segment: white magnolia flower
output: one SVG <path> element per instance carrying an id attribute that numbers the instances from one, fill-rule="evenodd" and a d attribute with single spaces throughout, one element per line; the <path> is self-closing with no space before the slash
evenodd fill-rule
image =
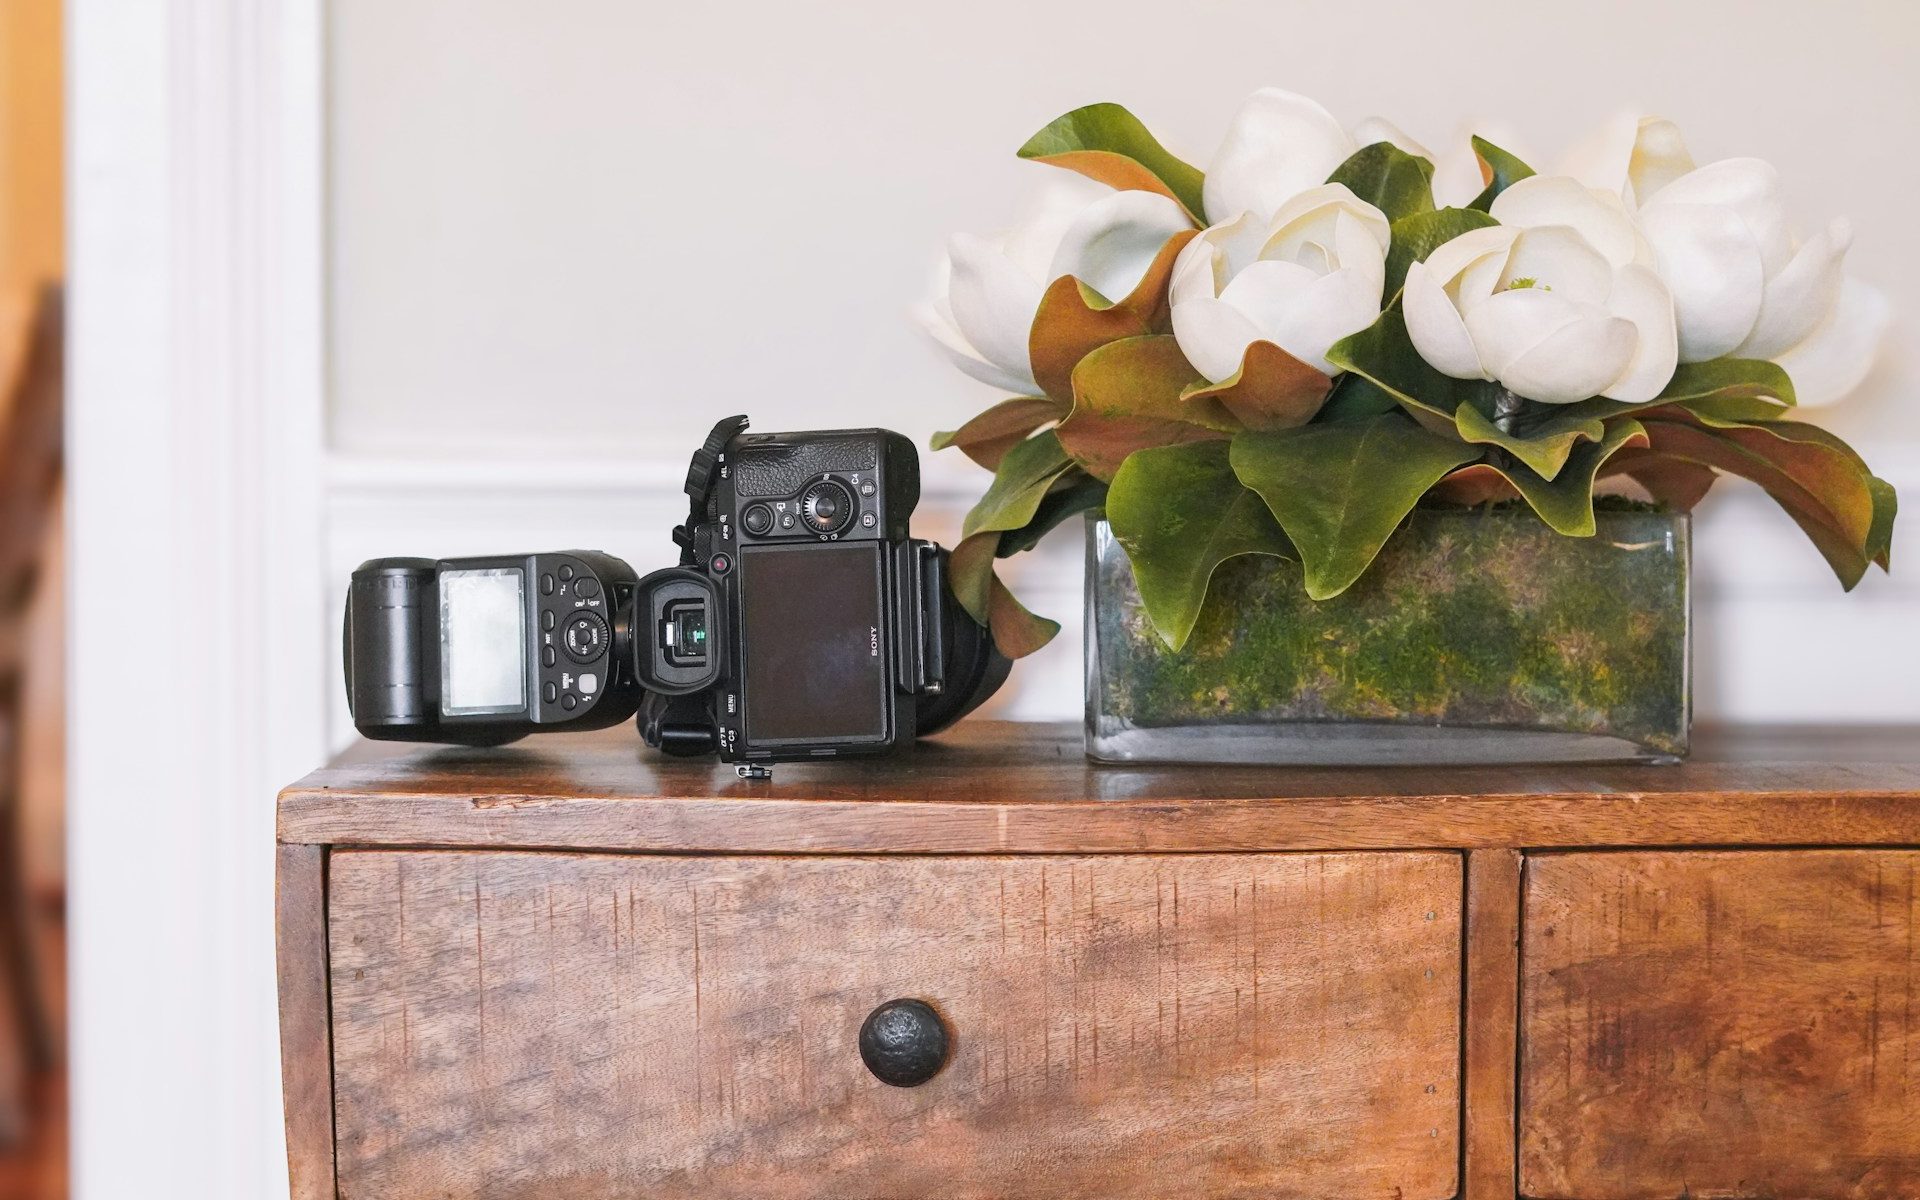
<path id="1" fill-rule="evenodd" d="M 1047 285 L 1071 274 L 1109 300 L 1118 301 L 1133 290 L 1168 239 L 1193 225 L 1177 202 L 1160 194 L 1135 190 L 1119 191 L 1063 172 L 1043 189 L 1031 210 L 1009 230 L 990 236 L 955 234 L 937 268 L 930 297 L 913 308 L 913 317 L 964 373 L 998 388 L 1031 396 L 1040 392 L 1029 360 L 1029 332 Z"/>
<path id="2" fill-rule="evenodd" d="M 1534 176 L 1507 188 L 1495 201 L 1491 214 L 1503 224 L 1471 231 L 1439 247 L 1408 271 L 1403 302 L 1408 332 L 1418 353 L 1435 368 L 1454 378 L 1494 380 L 1517 395 L 1546 403 L 1568 403 L 1599 395 L 1638 404 L 1655 398 L 1674 374 L 1677 348 L 1673 298 L 1651 266 L 1651 253 L 1617 198 L 1564 177 Z"/>
<path id="3" fill-rule="evenodd" d="M 1355 139 L 1325 107 L 1302 95 L 1267 87 L 1250 96 L 1232 118 L 1226 135 L 1206 169 L 1202 199 L 1208 220 L 1218 225 L 1250 213 L 1263 227 L 1281 207 L 1297 195 L 1324 184 L 1335 169 L 1359 148 Z"/>
<path id="4" fill-rule="evenodd" d="M 1373 323 L 1380 311 L 1390 227 L 1384 214 L 1340 184 L 1322 184 L 1295 195 L 1267 220 L 1250 210 L 1204 231 L 1184 248 L 1175 264 L 1170 286 L 1173 329 L 1183 354 L 1204 376 L 1217 383 L 1231 378 L 1240 368 L 1247 347 L 1257 339 L 1271 342 L 1324 373 L 1334 373 L 1325 353 L 1334 342 Z"/>
<path id="5" fill-rule="evenodd" d="M 1837 399 L 1858 386 L 1869 370 L 1890 317 L 1887 299 L 1876 289 L 1846 277 L 1842 265 L 1853 236 L 1849 222 L 1838 218 L 1803 242 L 1795 237 L 1774 167 L 1756 158 L 1736 158 L 1696 167 L 1673 123 L 1660 118 L 1618 118 L 1580 146 L 1570 161 L 1585 182 L 1616 191 L 1632 207 L 1672 294 L 1678 319 L 1680 361 L 1697 362 L 1724 356 L 1775 360 L 1788 371 L 1801 404 L 1816 405 Z"/>

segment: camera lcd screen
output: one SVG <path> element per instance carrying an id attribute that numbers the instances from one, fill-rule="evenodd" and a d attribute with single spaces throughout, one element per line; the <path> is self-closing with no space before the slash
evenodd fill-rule
<path id="1" fill-rule="evenodd" d="M 444 715 L 453 716 L 520 712 L 525 710 L 526 645 L 527 629 L 523 595 L 523 573 L 518 567 L 444 571 L 439 576 L 441 647 L 441 707 Z"/>
<path id="2" fill-rule="evenodd" d="M 884 580 L 879 543 L 756 548 L 741 552 L 739 564 L 746 668 L 744 690 L 747 741 L 754 744 L 803 741 L 873 740 L 885 735 L 885 707 L 889 684 L 881 627 Z"/>

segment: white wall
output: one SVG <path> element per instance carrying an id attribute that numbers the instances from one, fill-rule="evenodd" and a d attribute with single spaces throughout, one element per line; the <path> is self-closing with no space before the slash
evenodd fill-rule
<path id="1" fill-rule="evenodd" d="M 1758 152 L 1778 161 L 1810 217 L 1843 210 L 1858 221 L 1858 267 L 1890 290 L 1903 315 L 1869 394 L 1832 418 L 1911 498 L 1920 494 L 1920 225 L 1912 221 L 1920 92 L 1911 4 L 1615 3 L 1581 10 L 1535 3 L 1013 4 L 676 5 L 587 0 L 69 0 L 72 647 L 69 669 L 76 1189 L 81 1200 L 253 1199 L 282 1194 L 270 923 L 272 791 L 324 754 L 338 584 L 360 556 L 597 543 L 642 563 L 661 561 L 684 455 L 715 414 L 745 407 L 764 428 L 884 421 L 921 439 L 989 399 L 919 347 L 901 315 L 947 231 L 995 224 L 1034 172 L 1011 152 L 1035 127 L 1080 102 L 1118 98 L 1201 161 L 1238 97 L 1266 82 L 1311 92 L 1350 120 L 1378 110 L 1435 140 L 1462 114 L 1506 114 L 1532 146 L 1549 147 L 1620 102 L 1640 102 L 1680 119 L 1701 155 Z M 1910 512 L 1896 550 L 1903 572 L 1843 600 L 1797 530 L 1732 488 L 1703 523 L 1701 709 L 1704 715 L 1920 718 L 1920 541 Z M 1071 538 L 1020 576 L 1033 605 L 1070 621 L 1062 641 L 1022 669 L 1012 712 L 1071 714 L 1077 687 L 1076 560 Z M 945 460 L 929 470 L 928 531 L 948 536 L 979 476 Z"/>
<path id="2" fill-rule="evenodd" d="M 1311 93 L 1348 121 L 1379 112 L 1434 145 L 1471 115 L 1499 116 L 1541 162 L 1614 109 L 1639 106 L 1677 118 L 1700 159 L 1755 153 L 1777 162 L 1808 224 L 1839 212 L 1856 220 L 1855 268 L 1890 291 L 1900 314 L 1883 363 L 1859 398 L 1824 417 L 1909 495 L 1920 495 L 1920 237 L 1910 200 L 1920 193 L 1920 10 L 1907 3 L 1624 2 L 1584 6 L 1481 0 L 1472 3 L 1048 4 L 994 0 L 944 7 L 890 3 L 670 5 L 598 0 L 531 6 L 514 0 L 336 0 L 331 6 L 330 422 L 339 471 L 330 559 L 336 577 L 364 555 L 598 540 L 638 562 L 660 561 L 678 466 L 717 414 L 746 409 L 762 429 L 886 423 L 918 438 L 961 421 L 993 396 L 940 363 L 903 318 L 946 234 L 1000 224 L 1044 167 L 1015 160 L 1013 149 L 1053 116 L 1094 99 L 1124 101 L 1174 148 L 1203 166 L 1237 100 L 1264 83 Z M 1920 574 L 1872 579 L 1845 599 L 1803 536 L 1755 491 L 1733 483 L 1703 513 L 1698 694 L 1701 716 L 1800 719 L 1920 717 Z M 1016 675 L 1016 715 L 1071 715 L 1078 691 L 1077 555 L 1066 533 L 1043 560 L 1016 565 L 1017 591 L 1069 628 Z M 983 478 L 949 454 L 929 459 L 928 528 L 949 529 Z M 445 459 L 440 490 L 402 483 L 421 458 Z M 1895 555 L 1915 562 L 1920 523 L 1908 517 Z M 517 501 L 485 496 L 494 477 L 510 479 Z"/>

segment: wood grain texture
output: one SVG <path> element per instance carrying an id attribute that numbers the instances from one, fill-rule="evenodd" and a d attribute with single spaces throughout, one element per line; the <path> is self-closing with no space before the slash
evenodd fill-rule
<path id="1" fill-rule="evenodd" d="M 741 859 L 522 853 L 340 851 L 330 866 L 340 1195 L 348 1200 L 732 1197 L 1370 1197 L 1433 1200 L 1453 1195 L 1458 1181 L 1461 856 L 1449 853 L 1048 858 Z M 868 1075 L 856 1052 L 857 1029 L 871 1008 L 896 996 L 926 999 L 945 1016 L 955 1043 L 947 1068 L 918 1089 L 889 1088 Z"/>
<path id="2" fill-rule="evenodd" d="M 1529 859 L 1524 917 L 1520 1170 L 1523 1195 L 1560 1198 L 1910 1198 L 1920 1194 L 1920 991 L 1914 958 L 1920 852 L 1807 850 L 1794 852 L 1556 854 Z"/>
<path id="3" fill-rule="evenodd" d="M 282 1068 L 291 1200 L 334 1200 L 334 1160 L 333 1093 L 326 914 L 326 847 L 310 845 L 278 846 L 276 877 L 276 931 Z"/>
<path id="4" fill-rule="evenodd" d="M 1701 739 L 1696 759 L 1681 765 L 1330 769 L 1117 767 L 1088 764 L 1075 726 L 966 722 L 952 734 L 894 759 L 780 766 L 771 782 L 742 781 L 717 762 L 663 759 L 642 747 L 629 729 L 531 739 L 527 744 L 485 751 L 368 746 L 281 793 L 281 840 L 338 844 L 465 846 L 729 853 L 1093 853 L 1261 851 L 1419 847 L 1534 847 L 1705 844 L 1911 844 L 1920 841 L 1920 733 L 1911 730 L 1783 732 L 1759 730 Z"/>
<path id="5" fill-rule="evenodd" d="M 1463 1176 L 1465 1200 L 1511 1200 L 1515 1194 L 1517 1008 L 1522 855 L 1514 850 L 1482 849 L 1467 855 L 1465 1050 Z"/>

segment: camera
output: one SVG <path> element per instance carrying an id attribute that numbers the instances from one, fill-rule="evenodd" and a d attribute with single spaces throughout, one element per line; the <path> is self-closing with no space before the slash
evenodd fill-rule
<path id="1" fill-rule="evenodd" d="M 714 754 L 751 772 L 776 762 L 886 753 L 954 722 L 995 693 L 1011 668 L 986 631 L 962 609 L 947 583 L 945 549 L 908 533 L 919 490 L 917 452 L 904 436 L 878 429 L 749 435 L 745 416 L 721 420 L 693 457 L 687 477 L 689 518 L 672 532 L 680 562 L 642 577 L 617 558 L 585 550 L 483 559 L 374 559 L 353 572 L 345 618 L 344 663 L 353 722 L 368 738 L 496 746 L 536 731 L 602 728 L 635 716 L 644 741 L 670 755 Z"/>

